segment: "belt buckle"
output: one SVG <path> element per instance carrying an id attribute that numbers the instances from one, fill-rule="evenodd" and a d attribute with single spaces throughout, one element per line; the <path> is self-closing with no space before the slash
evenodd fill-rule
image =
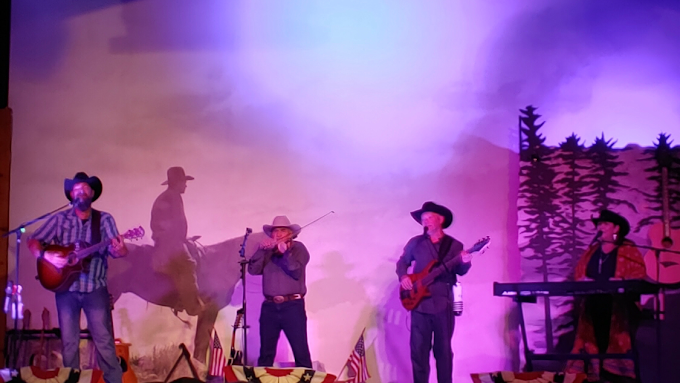
<path id="1" fill-rule="evenodd" d="M 273 296 L 273 301 L 278 304 L 283 303 L 285 301 L 285 297 L 283 296 L 275 296 L 274 298 Z"/>

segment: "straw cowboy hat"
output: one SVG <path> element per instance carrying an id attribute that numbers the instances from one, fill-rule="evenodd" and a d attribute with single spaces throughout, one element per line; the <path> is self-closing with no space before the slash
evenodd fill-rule
<path id="1" fill-rule="evenodd" d="M 276 228 L 282 227 L 290 229 L 293 233 L 292 237 L 294 238 L 300 233 L 301 229 L 300 225 L 295 224 L 291 224 L 290 220 L 285 216 L 276 216 L 273 220 L 272 225 L 263 225 L 263 229 L 264 233 L 271 237 L 272 237 L 272 231 Z"/>

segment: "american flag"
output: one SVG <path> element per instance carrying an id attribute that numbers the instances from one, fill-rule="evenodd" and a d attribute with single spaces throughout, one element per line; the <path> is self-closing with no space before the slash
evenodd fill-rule
<path id="1" fill-rule="evenodd" d="M 370 376 L 367 366 L 365 349 L 364 338 L 364 333 L 362 333 L 352 353 L 351 353 L 347 362 L 348 369 L 352 371 L 354 376 L 350 373 L 350 378 L 346 381 L 349 383 L 364 383 Z"/>
<path id="2" fill-rule="evenodd" d="M 212 341 L 211 349 L 209 366 L 208 371 L 208 375 L 215 376 L 222 376 L 225 364 L 225 358 L 222 346 L 220 342 L 216 331 L 214 331 L 214 335 Z"/>

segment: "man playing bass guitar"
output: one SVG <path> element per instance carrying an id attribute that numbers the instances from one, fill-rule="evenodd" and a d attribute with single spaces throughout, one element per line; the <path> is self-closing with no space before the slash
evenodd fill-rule
<path id="1" fill-rule="evenodd" d="M 406 245 L 403 254 L 398 261 L 396 270 L 402 289 L 409 290 L 413 289 L 413 282 L 406 273 L 408 269 L 414 261 L 414 273 L 419 273 L 434 260 L 442 261 L 435 269 L 444 268 L 443 273 L 436 278 L 428 287 L 431 296 L 423 298 L 411 312 L 411 331 L 410 344 L 414 383 L 427 383 L 429 379 L 430 364 L 429 360 L 430 350 L 434 347 L 438 383 L 452 383 L 453 355 L 451 344 L 454 327 L 452 286 L 456 283 L 456 275 L 465 275 L 471 267 L 471 255 L 463 252 L 463 244 L 442 231 L 453 223 L 453 214 L 448 208 L 431 202 L 425 202 L 422 208 L 411 213 L 412 217 L 424 227 L 424 234 L 411 238 Z"/>
<path id="2" fill-rule="evenodd" d="M 115 258 L 126 256 L 128 251 L 122 238 L 119 234 L 113 217 L 109 213 L 93 210 L 90 205 L 102 194 L 102 184 L 99 178 L 80 172 L 72 179 L 64 180 L 64 193 L 73 205 L 71 209 L 55 214 L 32 235 L 28 243 L 28 248 L 36 258 L 44 258 L 58 268 L 66 266 L 67 258 L 51 255 L 48 245 L 68 246 L 80 241 L 92 243 L 107 242 L 108 246 L 88 259 L 82 260 L 90 262 L 65 291 L 57 292 L 55 296 L 62 341 L 63 362 L 65 367 L 80 369 L 79 354 L 80 326 L 81 311 L 85 312 L 89 329 L 97 351 L 97 361 L 107 383 L 122 383 L 122 371 L 116 353 L 112 331 L 109 296 L 106 284 L 107 266 L 107 256 Z"/>

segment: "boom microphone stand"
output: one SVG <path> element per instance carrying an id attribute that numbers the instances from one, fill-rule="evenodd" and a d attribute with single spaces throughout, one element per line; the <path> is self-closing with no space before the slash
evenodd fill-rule
<path id="1" fill-rule="evenodd" d="M 59 211 L 71 206 L 71 204 L 67 204 L 34 219 L 23 223 L 14 229 L 8 231 L 2 237 L 7 237 L 11 234 L 16 234 L 15 263 L 15 279 L 8 281 L 5 291 L 4 309 L 5 313 L 11 312 L 14 323 L 14 330 L 12 335 L 6 344 L 5 357 L 6 366 L 15 368 L 18 361 L 19 348 L 20 346 L 19 342 L 20 336 L 18 326 L 18 321 L 23 318 L 23 303 L 21 295 L 22 287 L 19 282 L 20 248 L 21 250 L 22 235 L 25 231 L 26 227 L 34 223 L 47 218 Z"/>
<path id="2" fill-rule="evenodd" d="M 246 232 L 244 236 L 242 244 L 240 246 L 239 254 L 242 259 L 239 261 L 241 268 L 241 278 L 243 291 L 242 296 L 243 323 L 242 330 L 243 358 L 243 364 L 246 365 L 248 360 L 247 335 L 247 320 L 246 297 L 246 267 L 249 263 L 249 261 L 245 259 L 245 252 L 246 244 L 248 237 L 252 232 L 252 228 L 246 228 Z"/>

